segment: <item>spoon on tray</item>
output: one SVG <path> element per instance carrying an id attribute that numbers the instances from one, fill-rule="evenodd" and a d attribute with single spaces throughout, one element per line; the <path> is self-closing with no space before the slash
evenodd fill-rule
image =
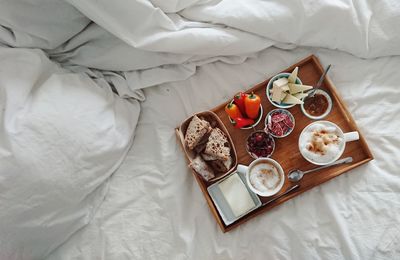
<path id="1" fill-rule="evenodd" d="M 353 159 L 352 157 L 347 157 L 342 159 L 341 159 L 329 164 L 306 171 L 302 171 L 298 169 L 294 169 L 289 172 L 288 175 L 288 179 L 293 182 L 297 182 L 301 180 L 305 174 L 306 174 L 322 169 L 330 167 L 337 165 L 343 164 L 350 163 L 354 160 Z"/>
<path id="2" fill-rule="evenodd" d="M 331 64 L 329 64 L 321 76 L 316 86 L 307 93 L 309 97 L 313 97 L 318 88 L 320 88 L 325 77 L 331 66 Z"/>

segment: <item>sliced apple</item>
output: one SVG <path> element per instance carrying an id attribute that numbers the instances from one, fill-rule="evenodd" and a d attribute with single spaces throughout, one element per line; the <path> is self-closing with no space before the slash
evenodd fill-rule
<path id="1" fill-rule="evenodd" d="M 270 93 L 272 101 L 277 103 L 298 104 L 303 104 L 303 101 L 300 99 L 303 99 L 308 95 L 302 92 L 309 90 L 313 88 L 312 86 L 297 84 L 295 84 L 297 78 L 298 72 L 298 67 L 296 67 L 289 76 L 288 78 L 281 78 L 273 82 L 273 86 L 270 90 Z"/>
<path id="2" fill-rule="evenodd" d="M 286 78 L 281 78 L 273 82 L 273 86 L 282 87 L 288 84 L 288 79 Z"/>
<path id="3" fill-rule="evenodd" d="M 282 93 L 283 93 L 281 88 L 276 86 L 277 85 L 274 85 L 272 91 L 272 100 L 275 102 L 280 103 L 281 101 L 281 97 Z"/>
<path id="4" fill-rule="evenodd" d="M 303 101 L 302 101 L 294 96 L 290 94 L 286 94 L 288 95 L 282 100 L 283 103 L 290 104 L 303 104 Z"/>
<path id="5" fill-rule="evenodd" d="M 282 90 L 282 91 L 286 91 L 289 92 L 290 90 L 289 86 L 287 84 L 279 88 L 283 89 Z"/>
<path id="6" fill-rule="evenodd" d="M 298 94 L 294 94 L 294 97 L 299 98 L 297 99 L 302 99 L 308 96 L 308 94 L 302 93 L 296 93 Z"/>
<path id="7" fill-rule="evenodd" d="M 298 67 L 296 67 L 292 72 L 288 78 L 288 82 L 291 83 L 296 83 L 297 76 L 298 72 Z"/>
<path id="8" fill-rule="evenodd" d="M 314 88 L 312 86 L 296 84 L 289 83 L 290 94 L 294 94 L 304 91 Z"/>

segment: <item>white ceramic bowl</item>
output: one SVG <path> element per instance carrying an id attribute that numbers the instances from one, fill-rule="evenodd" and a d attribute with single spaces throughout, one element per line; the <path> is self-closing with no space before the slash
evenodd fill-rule
<path id="1" fill-rule="evenodd" d="M 292 132 L 295 127 L 295 119 L 291 112 L 285 109 L 276 109 L 272 110 L 266 115 L 265 120 L 265 129 L 268 129 L 268 131 L 273 137 L 278 138 L 282 138 L 287 136 Z M 280 136 L 274 134 L 269 130 L 267 125 L 268 117 L 276 112 L 281 112 L 287 114 L 289 118 L 290 118 L 293 123 L 293 127 L 286 133 L 284 135 Z"/>
<path id="2" fill-rule="evenodd" d="M 273 101 L 272 100 L 271 94 L 270 91 L 273 87 L 273 82 L 281 78 L 287 78 L 292 74 L 290 73 L 282 73 L 275 75 L 268 83 L 266 87 L 266 95 L 270 103 L 276 107 L 285 109 L 290 108 L 296 105 L 297 104 L 291 104 L 281 103 L 279 104 Z M 299 77 L 297 77 L 296 80 L 296 84 L 303 84 Z"/>
<path id="3" fill-rule="evenodd" d="M 313 120 L 320 120 L 326 117 L 331 111 L 333 102 L 332 103 L 332 99 L 330 96 L 326 91 L 321 89 L 317 89 L 315 92 L 315 94 L 319 94 L 323 95 L 327 98 L 328 102 L 328 106 L 327 110 L 323 114 L 319 116 L 315 116 L 308 114 L 304 107 L 304 104 L 301 104 L 301 110 L 305 116 Z M 305 100 L 308 98 L 306 97 L 304 100 Z"/>
<path id="4" fill-rule="evenodd" d="M 253 158 L 255 159 L 260 158 L 266 158 L 270 157 L 274 153 L 275 147 L 275 141 L 273 137 L 270 133 L 266 133 L 265 131 L 261 130 L 257 131 L 252 132 L 247 138 L 246 141 L 246 150 L 249 155 Z M 258 157 L 257 155 L 250 151 L 250 148 L 248 144 L 249 142 L 249 138 L 254 134 L 255 134 L 258 133 L 266 134 L 271 141 L 272 149 L 271 153 L 266 156 L 267 157 L 261 157 L 263 156 Z"/>
<path id="5" fill-rule="evenodd" d="M 239 129 L 251 129 L 259 124 L 262 118 L 263 114 L 263 108 L 261 104 L 260 105 L 259 114 L 257 118 L 255 119 L 255 123 L 249 126 L 243 127 Z M 229 119 L 232 124 L 234 124 L 234 122 L 232 118 L 228 116 Z M 229 103 L 232 104 L 234 101 L 233 100 Z"/>

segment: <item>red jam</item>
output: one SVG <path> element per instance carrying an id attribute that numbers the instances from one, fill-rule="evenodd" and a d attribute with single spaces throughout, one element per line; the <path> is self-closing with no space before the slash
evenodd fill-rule
<path id="1" fill-rule="evenodd" d="M 322 115 L 327 111 L 329 104 L 328 100 L 324 95 L 320 94 L 315 94 L 314 97 L 307 97 L 304 102 L 304 108 L 309 115 L 317 117 Z"/>

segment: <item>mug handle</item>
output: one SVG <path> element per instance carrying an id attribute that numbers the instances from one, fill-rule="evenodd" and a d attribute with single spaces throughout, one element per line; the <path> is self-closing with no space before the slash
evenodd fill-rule
<path id="1" fill-rule="evenodd" d="M 243 164 L 238 164 L 237 169 L 238 172 L 244 174 L 246 174 L 248 169 L 248 166 L 242 165 Z"/>
<path id="2" fill-rule="evenodd" d="M 357 140 L 359 140 L 359 133 L 356 131 L 352 131 L 354 132 L 350 132 L 344 133 L 344 138 L 345 142 L 349 142 Z"/>

